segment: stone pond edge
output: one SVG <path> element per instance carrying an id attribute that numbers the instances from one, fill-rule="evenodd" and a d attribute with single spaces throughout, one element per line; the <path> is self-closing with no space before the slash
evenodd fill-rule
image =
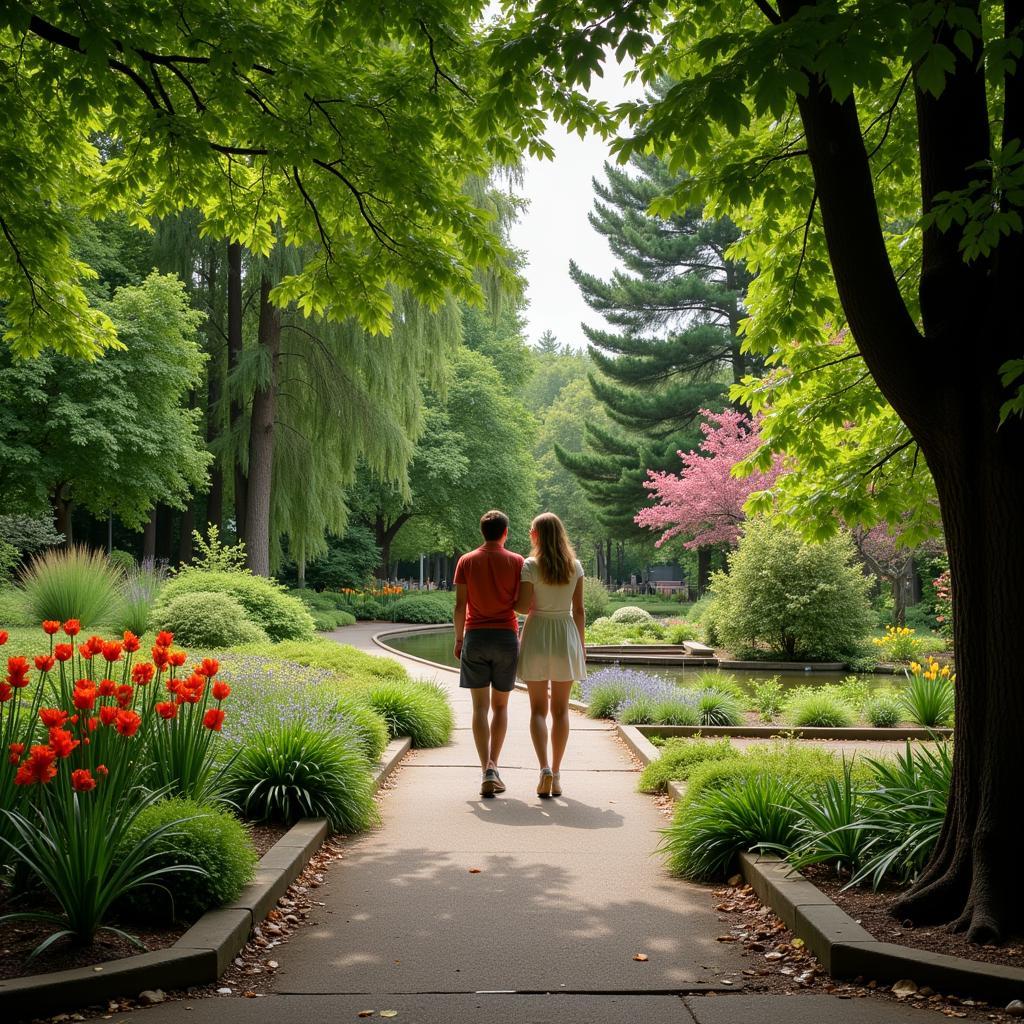
<path id="1" fill-rule="evenodd" d="M 142 991 L 179 989 L 215 983 L 246 943 L 254 926 L 262 921 L 321 846 L 328 834 L 326 819 L 303 819 L 290 829 L 259 861 L 254 878 L 234 902 L 207 912 L 170 947 L 89 966 L 0 981 L 0 1012 L 5 1020 L 14 1021 L 35 1018 L 58 1011 L 99 1004 L 115 998 L 136 997 Z M 410 738 L 398 738 L 390 742 L 374 775 L 374 788 L 377 792 L 411 748 Z"/>
<path id="2" fill-rule="evenodd" d="M 745 853 L 740 855 L 741 873 L 761 901 L 771 909 L 818 959 L 830 976 L 839 979 L 865 978 L 887 983 L 909 978 L 920 987 L 928 986 L 937 992 L 979 997 L 1005 1004 L 1024 995 L 1024 969 L 980 962 L 877 940 L 825 894 L 777 856 Z M 638 727 L 618 725 L 618 735 L 645 765 L 658 758 L 659 752 Z M 683 795 L 684 785 L 669 783 L 668 793 L 677 800 Z"/>

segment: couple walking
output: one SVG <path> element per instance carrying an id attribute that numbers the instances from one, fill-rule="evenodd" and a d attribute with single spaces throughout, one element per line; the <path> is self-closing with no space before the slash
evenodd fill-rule
<path id="1" fill-rule="evenodd" d="M 505 513 L 493 509 L 482 516 L 480 523 L 484 544 L 460 558 L 455 571 L 455 656 L 460 660 L 460 686 L 471 691 L 473 706 L 472 729 L 483 772 L 480 794 L 488 798 L 505 791 L 497 766 L 506 733 L 508 700 L 517 678 L 526 684 L 530 701 L 530 733 L 541 771 L 536 793 L 543 798 L 562 795 L 560 770 L 569 735 L 569 701 L 572 682 L 586 678 L 584 642 L 583 570 L 560 519 L 550 512 L 535 517 L 530 528 L 532 551 L 527 559 L 505 549 L 509 522 Z M 517 612 L 527 616 L 520 642 Z"/>

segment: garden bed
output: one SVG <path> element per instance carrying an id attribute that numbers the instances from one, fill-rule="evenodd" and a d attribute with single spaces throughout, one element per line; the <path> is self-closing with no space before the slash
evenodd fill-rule
<path id="1" fill-rule="evenodd" d="M 1015 937 L 1013 941 L 1003 946 L 981 946 L 969 943 L 962 934 L 950 932 L 946 927 L 915 927 L 909 922 L 901 922 L 890 913 L 891 901 L 899 895 L 899 890 L 891 887 L 874 891 L 862 888 L 843 889 L 843 882 L 826 868 L 807 868 L 802 873 L 806 878 L 880 942 L 895 943 L 913 948 L 990 964 L 997 964 L 1024 970 L 1024 933 Z"/>

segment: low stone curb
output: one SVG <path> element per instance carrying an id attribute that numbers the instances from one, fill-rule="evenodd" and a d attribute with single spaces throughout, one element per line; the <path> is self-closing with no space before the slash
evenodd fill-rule
<path id="1" fill-rule="evenodd" d="M 983 998 L 1005 1004 L 1024 995 L 1024 969 L 986 963 L 877 940 L 822 891 L 777 856 L 744 853 L 740 857 L 742 875 L 757 895 L 805 944 L 831 976 L 838 979 L 861 977 L 889 983 L 906 978 L 940 992 Z M 618 726 L 618 733 L 640 760 L 648 765 L 660 755 L 644 734 L 649 727 Z M 671 781 L 666 789 L 676 801 L 684 795 L 685 786 Z"/>
<path id="2" fill-rule="evenodd" d="M 253 880 L 232 903 L 207 912 L 170 947 L 91 966 L 0 981 L 0 1013 L 6 1022 L 35 1018 L 62 1010 L 101 1003 L 148 989 L 171 990 L 203 985 L 216 981 L 247 942 L 253 926 L 263 920 L 320 847 L 328 833 L 325 819 L 303 819 L 290 829 L 260 860 Z M 412 746 L 409 737 L 393 740 L 386 749 L 374 777 L 374 791 L 378 790 Z"/>
<path id="3" fill-rule="evenodd" d="M 833 727 L 751 726 L 691 726 L 645 725 L 637 727 L 645 736 L 678 737 L 704 736 L 711 737 L 823 739 L 867 741 L 927 740 L 944 739 L 952 736 L 952 729 L 943 727 L 928 728 L 916 727 Z"/>

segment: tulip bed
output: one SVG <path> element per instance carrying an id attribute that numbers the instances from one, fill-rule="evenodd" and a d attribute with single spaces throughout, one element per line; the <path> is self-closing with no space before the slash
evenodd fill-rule
<path id="1" fill-rule="evenodd" d="M 26 959 L 92 944 L 105 931 L 133 943 L 132 910 L 146 909 L 147 918 L 193 919 L 205 910 L 235 898 L 252 873 L 256 858 L 244 821 L 289 823 L 306 814 L 325 815 L 336 830 L 352 832 L 375 821 L 371 770 L 394 725 L 420 727 L 426 742 L 447 742 L 452 712 L 440 691 L 410 682 L 396 663 L 369 670 L 337 645 L 264 644 L 259 654 L 190 657 L 165 630 L 146 643 L 130 631 L 113 638 L 84 634 L 77 620 L 43 622 L 43 632 L 0 631 L 0 645 L 7 644 L 6 674 L 0 670 L 0 741 L 5 757 L 0 763 L 0 929 L 29 926 L 37 941 Z M 396 699 L 403 713 L 388 719 Z"/>

